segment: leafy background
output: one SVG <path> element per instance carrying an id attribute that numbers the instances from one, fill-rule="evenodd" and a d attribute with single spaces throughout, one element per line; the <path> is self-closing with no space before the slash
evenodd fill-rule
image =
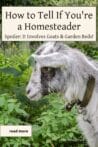
<path id="1" fill-rule="evenodd" d="M 36 49 L 42 42 L 4 42 L 0 41 L 0 124 L 11 125 L 25 125 L 29 124 L 32 125 L 32 137 L 25 138 L 21 138 L 15 137 L 16 138 L 0 137 L 0 147 L 65 147 L 63 146 L 70 147 L 86 147 L 87 144 L 79 129 L 78 128 L 76 119 L 77 111 L 74 107 L 71 112 L 65 112 L 65 106 L 64 101 L 62 95 L 53 93 L 47 96 L 42 98 L 39 102 L 30 102 L 27 98 L 25 93 L 25 89 L 30 77 L 32 71 L 32 67 L 28 59 L 29 57 Z M 13 5 L 14 6 L 67 6 L 76 6 L 80 5 L 84 6 L 92 6 L 96 5 L 96 1 L 94 0 L 47 0 L 49 1 L 43 0 L 13 0 L 15 1 L 9 0 L 0 1 L 0 6 L 5 6 L 5 5 L 9 6 Z M 98 61 L 98 45 L 97 41 L 93 43 L 89 42 L 64 42 L 73 47 L 78 48 L 87 55 Z M 1 10 L 0 15 L 1 17 Z"/>

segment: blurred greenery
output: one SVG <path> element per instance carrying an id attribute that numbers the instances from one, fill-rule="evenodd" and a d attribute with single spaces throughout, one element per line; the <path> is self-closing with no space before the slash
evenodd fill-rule
<path id="1" fill-rule="evenodd" d="M 96 0 L 69 0 L 71 1 L 67 0 L 47 0 L 49 1 L 45 0 L 20 0 L 22 1 L 18 0 L 13 0 L 15 1 L 11 0 L 3 0 L 5 1 L 1 1 L 1 5 L 5 6 L 6 5 L 12 5 L 16 6 L 19 5 L 17 6 L 21 5 L 25 5 L 28 6 L 26 5 L 39 6 L 62 6 L 71 5 L 69 6 L 73 5 L 71 6 L 76 5 L 84 5 L 89 6 L 96 5 L 97 1 L 96 3 Z"/>

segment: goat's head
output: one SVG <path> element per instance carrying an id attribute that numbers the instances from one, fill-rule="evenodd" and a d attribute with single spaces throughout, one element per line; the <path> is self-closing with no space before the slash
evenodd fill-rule
<path id="1" fill-rule="evenodd" d="M 82 99 L 86 88 L 86 84 L 90 75 L 94 75 L 95 70 L 96 70 L 94 66 L 85 56 L 85 55 L 80 52 L 76 50 L 74 50 L 63 44 L 59 42 L 49 42 L 44 44 L 31 56 L 33 57 L 36 63 L 35 64 L 34 70 L 32 74 L 29 82 L 27 88 L 27 95 L 30 100 L 36 100 L 40 99 L 43 95 L 47 95 L 49 92 L 54 91 L 62 92 L 66 98 L 70 101 L 71 101 L 80 97 L 80 99 Z"/>
<path id="2" fill-rule="evenodd" d="M 27 91 L 27 95 L 30 100 L 36 100 L 40 99 L 43 95 L 47 95 L 49 92 L 54 91 L 63 91 L 64 89 L 63 84 L 64 86 L 65 79 L 65 75 L 62 74 L 64 74 L 63 71 L 64 68 L 67 68 L 66 58 L 67 56 L 62 52 L 65 52 L 65 46 L 63 46 L 63 44 L 55 42 L 49 42 L 44 44 L 34 53 L 36 54 L 31 55 L 33 59 L 34 57 L 35 62 L 35 66 L 33 70 L 34 70 L 31 76 L 29 83 L 28 83 L 26 91 Z M 67 45 L 66 48 L 68 48 Z"/>

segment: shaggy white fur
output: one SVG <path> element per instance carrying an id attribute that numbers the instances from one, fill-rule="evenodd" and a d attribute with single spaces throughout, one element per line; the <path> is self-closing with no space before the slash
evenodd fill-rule
<path id="1" fill-rule="evenodd" d="M 86 90 L 87 82 L 90 76 L 93 76 L 95 79 L 95 85 L 91 99 L 89 103 L 85 108 L 86 112 L 87 112 L 85 121 L 84 116 L 83 114 L 79 114 L 78 118 L 79 126 L 83 132 L 83 133 L 88 141 L 89 146 L 92 147 L 98 147 L 98 67 L 98 63 L 96 63 L 87 57 L 82 53 L 79 50 L 70 48 L 70 47 L 59 42 L 47 42 L 38 48 L 34 55 L 32 55 L 34 59 L 36 62 L 34 71 L 27 86 L 27 95 L 30 100 L 36 100 L 40 99 L 44 92 L 45 90 L 46 94 L 47 94 L 52 91 L 58 91 L 63 93 L 65 98 L 70 102 L 75 99 L 79 99 L 81 102 L 83 99 L 83 97 Z"/>

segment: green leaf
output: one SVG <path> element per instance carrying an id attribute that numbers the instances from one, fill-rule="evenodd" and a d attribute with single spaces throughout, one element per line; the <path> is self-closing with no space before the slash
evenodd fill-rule
<path id="1" fill-rule="evenodd" d="M 25 71 L 28 67 L 28 65 L 26 64 L 19 64 L 19 69 L 20 67 L 21 71 Z"/>
<path id="2" fill-rule="evenodd" d="M 15 143 L 13 147 L 19 147 L 19 146 L 18 142 L 17 144 Z"/>
<path id="3" fill-rule="evenodd" d="M 73 133 L 69 133 L 69 137 L 72 138 L 74 137 L 74 134 Z"/>
<path id="4" fill-rule="evenodd" d="M 14 76 L 19 76 L 23 73 L 20 71 L 19 71 L 16 69 L 12 67 L 2 67 L 4 68 L 0 68 L 0 72 L 2 72 L 6 74 L 12 74 Z"/>
<path id="5" fill-rule="evenodd" d="M 14 99 L 8 99 L 8 102 L 10 103 L 14 103 L 18 100 Z"/>
<path id="6" fill-rule="evenodd" d="M 22 109 L 16 107 L 15 110 L 18 114 L 23 114 L 24 116 L 28 116 L 28 113 L 27 113 Z"/>
<path id="7" fill-rule="evenodd" d="M 29 144 L 28 140 L 22 140 L 22 144 L 27 146 L 30 147 L 30 142 Z"/>
<path id="8" fill-rule="evenodd" d="M 15 108 L 15 104 L 11 103 L 9 104 L 8 105 L 8 112 L 13 112 L 14 108 Z"/>
<path id="9" fill-rule="evenodd" d="M 4 97 L 0 97 L 0 107 L 4 106 L 6 101 Z"/>
<path id="10" fill-rule="evenodd" d="M 35 61 L 33 57 L 31 55 L 28 60 L 28 64 L 31 66 L 34 66 L 35 65 Z"/>

